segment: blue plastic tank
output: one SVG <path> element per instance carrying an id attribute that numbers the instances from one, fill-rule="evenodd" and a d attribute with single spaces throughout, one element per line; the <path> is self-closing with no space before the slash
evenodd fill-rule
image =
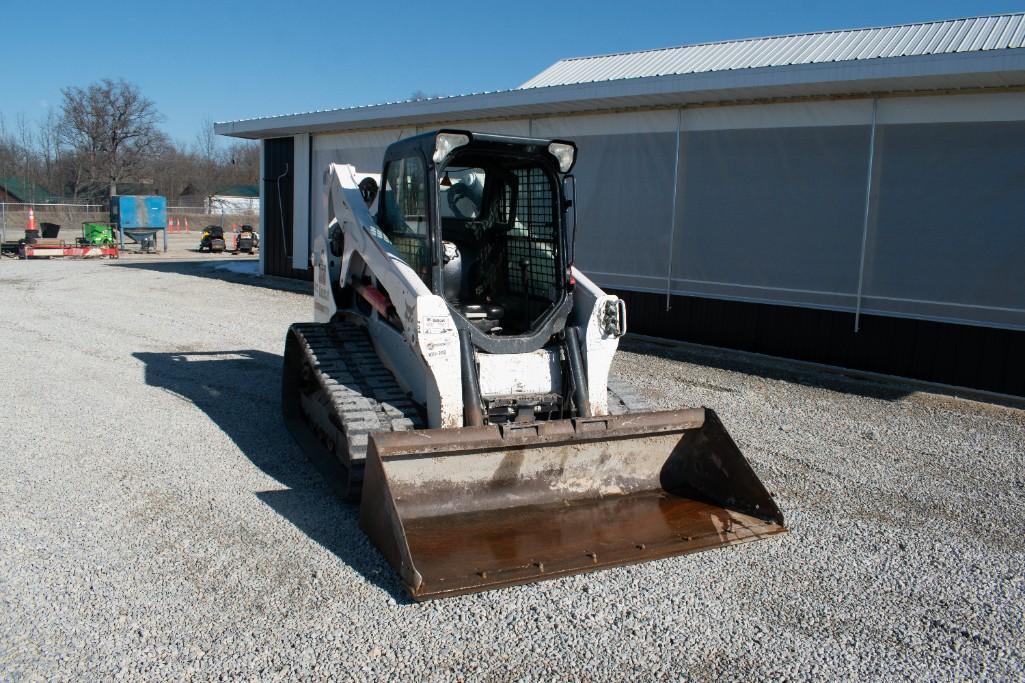
<path id="1" fill-rule="evenodd" d="M 148 228 L 167 229 L 167 199 L 162 196 L 143 196 L 121 195 L 111 197 L 110 210 L 110 222 L 121 229 L 142 228 Z"/>

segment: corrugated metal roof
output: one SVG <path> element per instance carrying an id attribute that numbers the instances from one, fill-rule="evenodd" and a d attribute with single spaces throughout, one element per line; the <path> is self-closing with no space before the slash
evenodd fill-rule
<path id="1" fill-rule="evenodd" d="M 244 197 L 255 198 L 259 196 L 259 189 L 258 185 L 236 185 L 221 189 L 215 192 L 216 196 L 239 197 Z"/>
<path id="2" fill-rule="evenodd" d="M 42 203 L 54 201 L 55 197 L 50 192 L 40 185 L 24 178 L 12 177 L 0 178 L 0 190 L 4 190 L 8 194 L 23 202 Z"/>
<path id="3" fill-rule="evenodd" d="M 748 40 L 561 61 L 517 89 L 263 117 L 216 123 L 217 134 L 257 139 L 308 132 L 327 132 L 405 126 L 449 125 L 460 121 L 554 115 L 630 107 L 643 108 L 745 100 L 887 92 L 1016 87 L 1025 86 L 1025 49 L 1006 49 L 1025 46 L 1025 13 L 872 29 L 865 29 Z M 690 71 L 678 72 L 684 51 Z M 570 76 L 566 82 L 558 81 L 556 72 Z M 538 87 L 544 78 L 549 87 Z"/>
<path id="4" fill-rule="evenodd" d="M 1025 47 L 1025 13 L 1017 13 L 884 27 L 834 31 L 728 41 L 616 54 L 560 60 L 522 85 L 521 89 L 628 79 L 792 65 L 811 64 L 1021 48 Z"/>

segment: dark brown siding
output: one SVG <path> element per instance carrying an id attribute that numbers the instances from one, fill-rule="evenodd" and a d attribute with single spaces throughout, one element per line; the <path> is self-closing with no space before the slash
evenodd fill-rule
<path id="1" fill-rule="evenodd" d="M 666 312 L 665 295 L 609 290 L 627 301 L 629 329 L 637 333 L 906 377 L 1025 397 L 1025 332 L 1003 329 L 862 314 L 859 333 L 854 333 L 854 314 L 836 311 L 679 296 L 672 296 L 670 311 Z"/>
<path id="2" fill-rule="evenodd" d="M 294 146 L 293 137 L 265 139 L 263 181 L 265 234 L 260 247 L 264 250 L 265 270 L 267 274 L 307 280 L 312 280 L 312 270 L 292 268 L 293 233 Z"/>

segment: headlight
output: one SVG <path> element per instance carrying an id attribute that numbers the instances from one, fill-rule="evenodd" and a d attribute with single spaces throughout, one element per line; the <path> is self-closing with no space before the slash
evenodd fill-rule
<path id="1" fill-rule="evenodd" d="M 433 156 L 433 161 L 437 164 L 446 158 L 451 151 L 470 142 L 469 136 L 465 134 L 453 133 L 441 133 L 436 136 L 436 147 Z"/>
<path id="2" fill-rule="evenodd" d="M 552 142 L 548 147 L 549 152 L 558 160 L 560 171 L 567 174 L 574 165 L 576 149 L 574 145 L 565 143 L 556 142 Z"/>

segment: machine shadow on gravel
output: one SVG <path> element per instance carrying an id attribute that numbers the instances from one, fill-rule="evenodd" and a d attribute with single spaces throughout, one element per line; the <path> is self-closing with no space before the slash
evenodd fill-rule
<path id="1" fill-rule="evenodd" d="M 410 602 L 387 565 L 358 527 L 358 506 L 341 502 L 318 470 L 296 444 L 281 419 L 280 396 L 281 356 L 257 350 L 167 353 L 137 352 L 132 355 L 144 364 L 146 384 L 168 391 L 194 404 L 231 439 L 255 466 L 288 489 L 257 492 L 259 499 L 311 538 L 401 603 Z"/>
<path id="2" fill-rule="evenodd" d="M 110 266 L 115 267 L 191 276 L 241 284 L 275 290 L 305 293 L 312 293 L 312 282 L 271 276 L 260 276 L 237 272 L 218 266 L 235 263 L 255 262 L 255 259 L 235 257 L 228 255 L 221 258 L 205 258 L 201 260 L 173 261 L 141 261 L 129 263 L 111 263 Z"/>

